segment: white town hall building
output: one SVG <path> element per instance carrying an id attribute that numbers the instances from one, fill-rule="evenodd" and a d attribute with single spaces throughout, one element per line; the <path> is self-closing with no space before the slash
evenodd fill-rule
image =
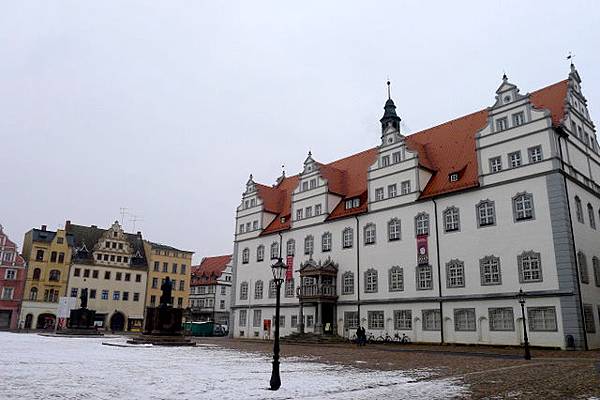
<path id="1" fill-rule="evenodd" d="M 523 340 L 521 309 L 515 295 L 521 288 L 526 294 L 526 317 L 530 342 L 533 346 L 600 348 L 600 150 L 582 91 L 578 72 L 572 64 L 568 79 L 525 95 L 504 76 L 491 107 L 408 136 L 403 137 L 393 101 L 388 98 L 381 121 L 381 145 L 329 164 L 318 163 L 309 152 L 301 173 L 292 177 L 281 176 L 273 186 L 258 184 L 250 177 L 237 212 L 233 262 L 232 314 L 230 331 L 236 337 L 265 337 L 272 330 L 275 296 L 270 265 L 280 256 L 291 267 L 282 290 L 281 335 L 300 331 L 351 336 L 359 324 L 375 335 L 407 334 L 413 342 L 520 345 Z"/>

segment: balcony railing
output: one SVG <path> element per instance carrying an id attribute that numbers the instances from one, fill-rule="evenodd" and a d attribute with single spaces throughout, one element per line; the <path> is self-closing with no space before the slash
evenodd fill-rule
<path id="1" fill-rule="evenodd" d="M 304 285 L 300 286 L 297 290 L 298 297 L 301 298 L 328 297 L 337 297 L 335 285 L 327 284 L 315 284 L 313 285 Z"/>

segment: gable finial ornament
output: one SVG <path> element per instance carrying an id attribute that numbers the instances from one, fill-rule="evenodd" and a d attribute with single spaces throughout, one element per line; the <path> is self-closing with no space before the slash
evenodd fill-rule
<path id="1" fill-rule="evenodd" d="M 388 100 L 391 100 L 391 83 L 389 77 L 388 78 L 386 83 L 387 83 Z"/>

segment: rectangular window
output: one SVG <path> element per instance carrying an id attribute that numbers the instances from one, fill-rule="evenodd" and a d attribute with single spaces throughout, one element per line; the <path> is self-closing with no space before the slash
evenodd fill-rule
<path id="1" fill-rule="evenodd" d="M 312 315 L 307 315 L 306 318 L 306 327 L 308 328 L 312 328 L 314 324 L 314 316 Z"/>
<path id="2" fill-rule="evenodd" d="M 5 273 L 5 279 L 8 280 L 14 280 L 16 279 L 17 271 L 13 269 L 7 269 Z"/>
<path id="3" fill-rule="evenodd" d="M 125 291 L 123 293 L 122 300 L 124 301 L 128 301 L 129 299 L 129 292 Z"/>
<path id="4" fill-rule="evenodd" d="M 454 288 L 465 287 L 464 268 L 464 263 L 461 261 L 453 260 L 446 264 L 447 288 Z"/>
<path id="5" fill-rule="evenodd" d="M 290 324 L 291 328 L 297 328 L 298 322 L 298 316 L 296 315 L 292 315 L 291 318 L 291 322 Z"/>
<path id="6" fill-rule="evenodd" d="M 90 289 L 89 296 L 90 299 L 95 299 L 96 297 L 97 292 L 96 289 Z"/>
<path id="7" fill-rule="evenodd" d="M 309 185 L 308 181 L 304 181 L 302 184 L 302 191 L 305 191 L 309 189 Z"/>
<path id="8" fill-rule="evenodd" d="M 394 329 L 399 330 L 412 330 L 412 310 L 394 310 Z"/>
<path id="9" fill-rule="evenodd" d="M 114 262 L 116 258 L 115 255 L 110 255 L 110 261 L 113 262 Z"/>
<path id="10" fill-rule="evenodd" d="M 359 324 L 358 312 L 354 311 L 350 311 L 352 312 L 344 312 L 344 328 L 349 330 L 358 328 Z"/>
<path id="11" fill-rule="evenodd" d="M 227 289 L 227 287 L 225 286 L 221 286 L 221 287 L 220 291 L 221 295 L 226 295 Z M 183 290 L 182 288 L 181 290 Z"/>
<path id="12" fill-rule="evenodd" d="M 172 272 L 173 274 L 177 274 L 178 269 L 178 265 L 177 263 L 173 263 L 172 266 Z"/>
<path id="13" fill-rule="evenodd" d="M 140 293 L 138 292 L 134 292 L 133 295 L 133 300 L 134 302 L 138 302 L 140 297 Z"/>
<path id="14" fill-rule="evenodd" d="M 403 269 L 397 266 L 395 266 L 390 269 L 389 276 L 389 292 L 400 291 L 404 291 L 404 284 Z"/>
<path id="15" fill-rule="evenodd" d="M 163 262 L 163 265 L 162 272 L 167 273 L 168 271 L 168 262 Z"/>
<path id="16" fill-rule="evenodd" d="M 454 309 L 454 317 L 455 331 L 476 331 L 476 321 L 475 308 L 462 308 L 460 309 Z"/>
<path id="17" fill-rule="evenodd" d="M 513 126 L 519 126 L 523 124 L 524 122 L 524 114 L 523 112 L 519 112 L 512 115 L 512 118 Z"/>
<path id="18" fill-rule="evenodd" d="M 58 256 L 58 263 L 64 263 L 64 260 L 65 256 L 64 252 L 60 252 Z"/>
<path id="19" fill-rule="evenodd" d="M 316 179 L 311 179 L 310 182 L 310 189 L 312 189 L 316 188 L 317 184 L 316 186 Z"/>
<path id="20" fill-rule="evenodd" d="M 108 300 L 109 291 L 107 290 L 102 290 L 101 297 L 102 300 Z"/>
<path id="21" fill-rule="evenodd" d="M 508 154 L 509 163 L 511 168 L 521 167 L 522 163 L 521 153 L 520 151 L 516 151 Z"/>
<path id="22" fill-rule="evenodd" d="M 508 121 L 506 117 L 504 117 L 496 120 L 496 127 L 497 131 L 503 131 L 507 129 L 508 127 Z"/>
<path id="23" fill-rule="evenodd" d="M 253 222 L 253 230 L 258 230 L 259 228 L 258 221 L 256 220 L 254 221 Z"/>
<path id="24" fill-rule="evenodd" d="M 99 270 L 93 270 L 92 273 L 92 278 L 97 279 L 98 279 L 99 275 Z"/>
<path id="25" fill-rule="evenodd" d="M 114 291 L 113 294 L 113 300 L 120 300 L 120 291 Z"/>
<path id="26" fill-rule="evenodd" d="M 397 185 L 395 184 L 391 184 L 393 185 L 388 185 L 387 190 L 388 188 L 388 198 L 392 198 L 397 196 Z"/>
<path id="27" fill-rule="evenodd" d="M 494 157 L 489 159 L 490 171 L 493 173 L 498 172 L 502 170 L 502 164 L 501 157 Z"/>
<path id="28" fill-rule="evenodd" d="M 71 289 L 71 293 L 70 297 L 76 298 L 78 294 L 78 288 L 73 288 Z"/>
<path id="29" fill-rule="evenodd" d="M 518 256 L 518 263 L 520 278 L 520 283 L 540 282 L 542 281 L 542 277 L 541 260 L 540 253 L 532 252 L 527 252 Z"/>
<path id="30" fill-rule="evenodd" d="M 261 324 L 262 314 L 261 310 L 254 310 L 253 313 L 253 327 L 261 327 Z"/>
<path id="31" fill-rule="evenodd" d="M 343 274 L 342 279 L 342 294 L 346 295 L 349 294 L 353 294 L 354 292 L 354 276 L 351 272 L 347 272 Z"/>
<path id="32" fill-rule="evenodd" d="M 401 194 L 404 195 L 409 194 L 411 191 L 410 181 L 404 181 L 402 182 L 401 183 Z"/>
<path id="33" fill-rule="evenodd" d="M 322 213 L 322 206 L 321 204 L 317 204 L 316 206 L 315 204 L 315 215 L 321 215 Z"/>
<path id="34" fill-rule="evenodd" d="M 588 333 L 595 333 L 596 331 L 593 307 L 592 305 L 584 304 L 583 309 L 584 307 L 584 315 L 585 331 Z"/>
<path id="35" fill-rule="evenodd" d="M 416 269 L 417 290 L 428 290 L 433 289 L 432 267 L 429 265 L 424 265 L 420 266 L 417 266 Z"/>
<path id="36" fill-rule="evenodd" d="M 312 217 L 312 206 L 309 206 L 305 208 L 305 217 L 308 218 Z"/>
<path id="37" fill-rule="evenodd" d="M 510 306 L 506 308 L 488 308 L 489 318 L 489 325 L 490 331 L 514 331 L 514 319 L 513 310 Z"/>
<path id="38" fill-rule="evenodd" d="M 135 282 L 141 282 L 142 275 L 140 274 L 136 274 Z"/>
<path id="39" fill-rule="evenodd" d="M 129 282 L 131 278 L 131 274 L 129 273 L 125 273 L 125 278 L 124 280 L 128 282 L 128 280 Z"/>
<path id="40" fill-rule="evenodd" d="M 86 278 L 88 278 L 90 275 L 90 269 L 84 269 L 83 277 Z"/>
<path id="41" fill-rule="evenodd" d="M 99 261 L 103 260 L 102 259 L 102 254 L 98 253 L 96 255 L 96 259 Z"/>
<path id="42" fill-rule="evenodd" d="M 244 326 L 244 328 L 247 324 L 247 310 L 240 310 L 238 319 L 239 323 L 240 326 Z"/>
<path id="43" fill-rule="evenodd" d="M 155 295 L 151 295 L 150 299 L 150 303 L 151 305 L 155 305 L 156 303 L 156 297 Z"/>
<path id="44" fill-rule="evenodd" d="M 106 280 L 110 280 L 111 276 L 111 272 L 109 271 L 105 271 L 104 278 Z"/>
<path id="45" fill-rule="evenodd" d="M 81 272 L 81 269 L 79 268 L 75 268 L 74 271 L 74 275 L 75 277 L 79 277 Z"/>
<path id="46" fill-rule="evenodd" d="M 180 274 L 185 275 L 186 273 L 186 264 L 182 264 L 180 270 Z"/>
<path id="47" fill-rule="evenodd" d="M 239 233 L 244 233 L 245 229 L 245 225 L 244 224 L 240 224 L 239 229 Z"/>
<path id="48" fill-rule="evenodd" d="M 2 290 L 2 300 L 12 300 L 13 296 L 14 288 L 10 287 L 4 287 Z"/>
<path id="49" fill-rule="evenodd" d="M 43 261 L 44 254 L 44 250 L 37 250 L 36 253 L 36 261 Z"/>
<path id="50" fill-rule="evenodd" d="M 449 232 L 458 231 L 460 227 L 459 220 L 459 212 L 458 208 L 454 207 L 450 207 L 444 211 L 444 224 L 445 232 Z"/>
<path id="51" fill-rule="evenodd" d="M 384 311 L 368 311 L 368 329 L 373 330 L 379 330 L 384 329 Z"/>
<path id="52" fill-rule="evenodd" d="M 527 317 L 529 329 L 532 331 L 556 331 L 557 327 L 556 314 L 555 307 L 527 307 Z"/>
<path id="53" fill-rule="evenodd" d="M 160 272 L 160 263 L 159 261 L 155 261 L 154 264 L 154 271 L 158 272 L 159 270 Z"/>
<path id="54" fill-rule="evenodd" d="M 121 281 L 122 279 L 122 274 L 121 272 L 117 272 L 116 275 L 115 279 L 118 281 Z"/>
<path id="55" fill-rule="evenodd" d="M 478 221 L 479 227 L 491 226 L 495 224 L 495 206 L 494 202 L 487 200 L 489 201 L 484 201 L 480 202 L 477 206 Z"/>
<path id="56" fill-rule="evenodd" d="M 299 220 L 303 219 L 303 209 L 297 209 L 296 212 L 296 219 Z"/>
<path id="57" fill-rule="evenodd" d="M 542 161 L 543 157 L 542 154 L 542 150 L 541 146 L 537 145 L 539 146 L 535 146 L 528 149 L 529 161 L 530 163 L 534 163 Z"/>
<path id="58" fill-rule="evenodd" d="M 384 192 L 383 188 L 376 188 L 375 191 L 375 200 L 378 201 L 383 200 L 384 198 Z"/>
<path id="59" fill-rule="evenodd" d="M 56 262 L 57 260 L 57 253 L 58 252 L 54 251 L 52 252 L 51 253 L 50 262 Z"/>
<path id="60" fill-rule="evenodd" d="M 431 309 L 427 310 L 422 310 L 422 329 L 425 331 L 439 331 L 441 324 L 441 317 L 439 309 Z"/>
<path id="61" fill-rule="evenodd" d="M 397 152 L 392 153 L 392 161 L 394 164 L 397 163 L 401 162 L 401 152 L 399 151 Z"/>
<path id="62" fill-rule="evenodd" d="M 154 277 L 153 279 L 152 277 L 152 288 L 154 288 L 154 289 L 158 288 L 158 278 Z"/>
<path id="63" fill-rule="evenodd" d="M 381 157 L 381 167 L 386 167 L 390 165 L 390 159 L 389 155 L 386 155 Z"/>
<path id="64" fill-rule="evenodd" d="M 184 291 L 185 289 L 185 282 L 184 280 L 180 280 L 179 285 L 179 289 L 180 291 Z"/>
<path id="65" fill-rule="evenodd" d="M 103 260 L 105 261 L 109 261 L 109 256 L 108 254 L 104 254 L 103 256 Z"/>
<path id="66" fill-rule="evenodd" d="M 501 278 L 500 263 L 499 258 L 495 257 L 486 257 L 480 260 L 480 265 L 481 285 L 485 286 L 488 285 L 501 285 Z"/>

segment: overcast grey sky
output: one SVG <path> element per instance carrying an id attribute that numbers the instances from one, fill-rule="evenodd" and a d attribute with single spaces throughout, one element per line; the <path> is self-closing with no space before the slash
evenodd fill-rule
<path id="1" fill-rule="evenodd" d="M 64 221 L 106 227 L 119 216 L 119 207 L 126 207 L 144 219 L 136 225 L 146 238 L 196 252 L 196 259 L 232 251 L 235 211 L 249 173 L 258 181 L 272 185 L 284 163 L 289 176 L 298 172 L 309 148 L 317 161 L 328 162 L 377 145 L 387 76 L 392 80 L 392 94 L 408 134 L 491 105 L 504 70 L 524 94 L 568 77 L 567 52 L 573 51 L 593 120 L 600 122 L 600 3 L 596 1 L 438 1 L 289 2 L 161 1 L 13 1 L 0 4 L 0 144 L 3 172 L 0 176 L 0 224 L 21 245 L 24 232 L 45 223 L 51 229 L 64 226 Z M 126 218 L 125 229 L 133 231 L 132 223 Z"/>

